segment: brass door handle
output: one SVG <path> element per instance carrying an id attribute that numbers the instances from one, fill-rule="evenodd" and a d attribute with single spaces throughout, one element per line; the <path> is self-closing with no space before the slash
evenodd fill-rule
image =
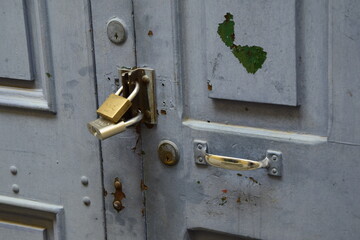
<path id="1" fill-rule="evenodd" d="M 215 167 L 227 169 L 231 170 L 242 171 L 253 170 L 261 168 L 265 168 L 268 170 L 268 174 L 274 176 L 281 176 L 282 172 L 282 153 L 278 151 L 267 150 L 265 158 L 259 161 L 252 160 L 240 158 L 230 157 L 218 155 L 208 153 L 208 149 L 207 142 L 199 140 L 194 140 L 194 153 L 195 163 L 201 165 L 210 165 Z"/>

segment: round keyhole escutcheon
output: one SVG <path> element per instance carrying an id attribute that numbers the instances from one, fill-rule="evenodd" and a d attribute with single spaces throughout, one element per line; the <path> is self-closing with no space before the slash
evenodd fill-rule
<path id="1" fill-rule="evenodd" d="M 179 160 L 179 152 L 178 148 L 174 142 L 168 140 L 164 140 L 160 142 L 158 146 L 158 154 L 160 161 L 164 164 L 168 166 L 173 166 L 177 164 Z"/>
<path id="2" fill-rule="evenodd" d="M 110 20 L 109 21 L 107 24 L 107 34 L 110 41 L 116 44 L 120 44 L 124 42 L 126 39 L 126 31 L 124 27 L 124 26 L 119 18 L 114 18 Z"/>

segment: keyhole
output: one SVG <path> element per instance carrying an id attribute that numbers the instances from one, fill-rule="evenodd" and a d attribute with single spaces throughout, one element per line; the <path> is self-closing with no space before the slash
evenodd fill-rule
<path id="1" fill-rule="evenodd" d="M 167 153 L 165 157 L 165 161 L 167 162 L 171 162 L 171 154 L 169 153 Z"/>
<path id="2" fill-rule="evenodd" d="M 117 40 L 118 38 L 118 34 L 116 32 L 114 36 Z"/>

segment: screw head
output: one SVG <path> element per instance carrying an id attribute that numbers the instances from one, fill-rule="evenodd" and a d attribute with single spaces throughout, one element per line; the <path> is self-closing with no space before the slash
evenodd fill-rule
<path id="1" fill-rule="evenodd" d="M 275 168 L 272 168 L 271 170 L 272 174 L 277 174 L 278 172 L 279 171 Z"/>
<path id="2" fill-rule="evenodd" d="M 17 194 L 18 192 L 19 194 L 19 190 L 20 190 L 18 185 L 17 184 L 13 184 L 12 187 L 12 191 Z"/>
<path id="3" fill-rule="evenodd" d="M 81 183 L 85 186 L 87 186 L 89 182 L 88 178 L 86 176 L 82 176 L 81 179 Z"/>
<path id="4" fill-rule="evenodd" d="M 203 147 L 203 145 L 202 144 L 198 144 L 197 147 L 200 151 Z"/>
<path id="5" fill-rule="evenodd" d="M 274 161 L 278 160 L 278 157 L 276 155 L 272 155 L 271 159 Z"/>
<path id="6" fill-rule="evenodd" d="M 17 173 L 17 167 L 15 166 L 10 166 L 10 172 L 14 175 L 18 174 Z"/>
<path id="7" fill-rule="evenodd" d="M 202 163 L 204 161 L 203 156 L 202 158 L 201 156 L 197 158 L 198 162 Z"/>
<path id="8" fill-rule="evenodd" d="M 91 201 L 89 197 L 88 196 L 84 196 L 86 197 L 83 197 L 83 201 L 84 205 L 89 206 L 91 203 Z"/>

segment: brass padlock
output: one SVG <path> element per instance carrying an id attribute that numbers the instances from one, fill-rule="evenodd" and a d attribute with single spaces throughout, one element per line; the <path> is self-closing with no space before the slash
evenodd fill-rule
<path id="1" fill-rule="evenodd" d="M 118 123 L 121 118 L 128 110 L 131 107 L 132 103 L 131 101 L 133 100 L 139 91 L 139 83 L 135 81 L 135 87 L 133 91 L 129 96 L 128 98 L 119 95 L 122 93 L 123 87 L 120 88 L 115 94 L 111 94 L 98 109 L 97 112 L 101 117 L 114 123 Z"/>
<path id="2" fill-rule="evenodd" d="M 118 123 L 114 123 L 105 119 L 101 118 L 101 117 L 93 121 L 88 123 L 87 125 L 89 132 L 98 138 L 98 139 L 103 140 L 124 131 L 129 127 L 141 121 L 143 117 L 143 114 L 139 111 L 138 115 L 131 119 L 127 121 L 126 122 L 122 121 Z"/>

